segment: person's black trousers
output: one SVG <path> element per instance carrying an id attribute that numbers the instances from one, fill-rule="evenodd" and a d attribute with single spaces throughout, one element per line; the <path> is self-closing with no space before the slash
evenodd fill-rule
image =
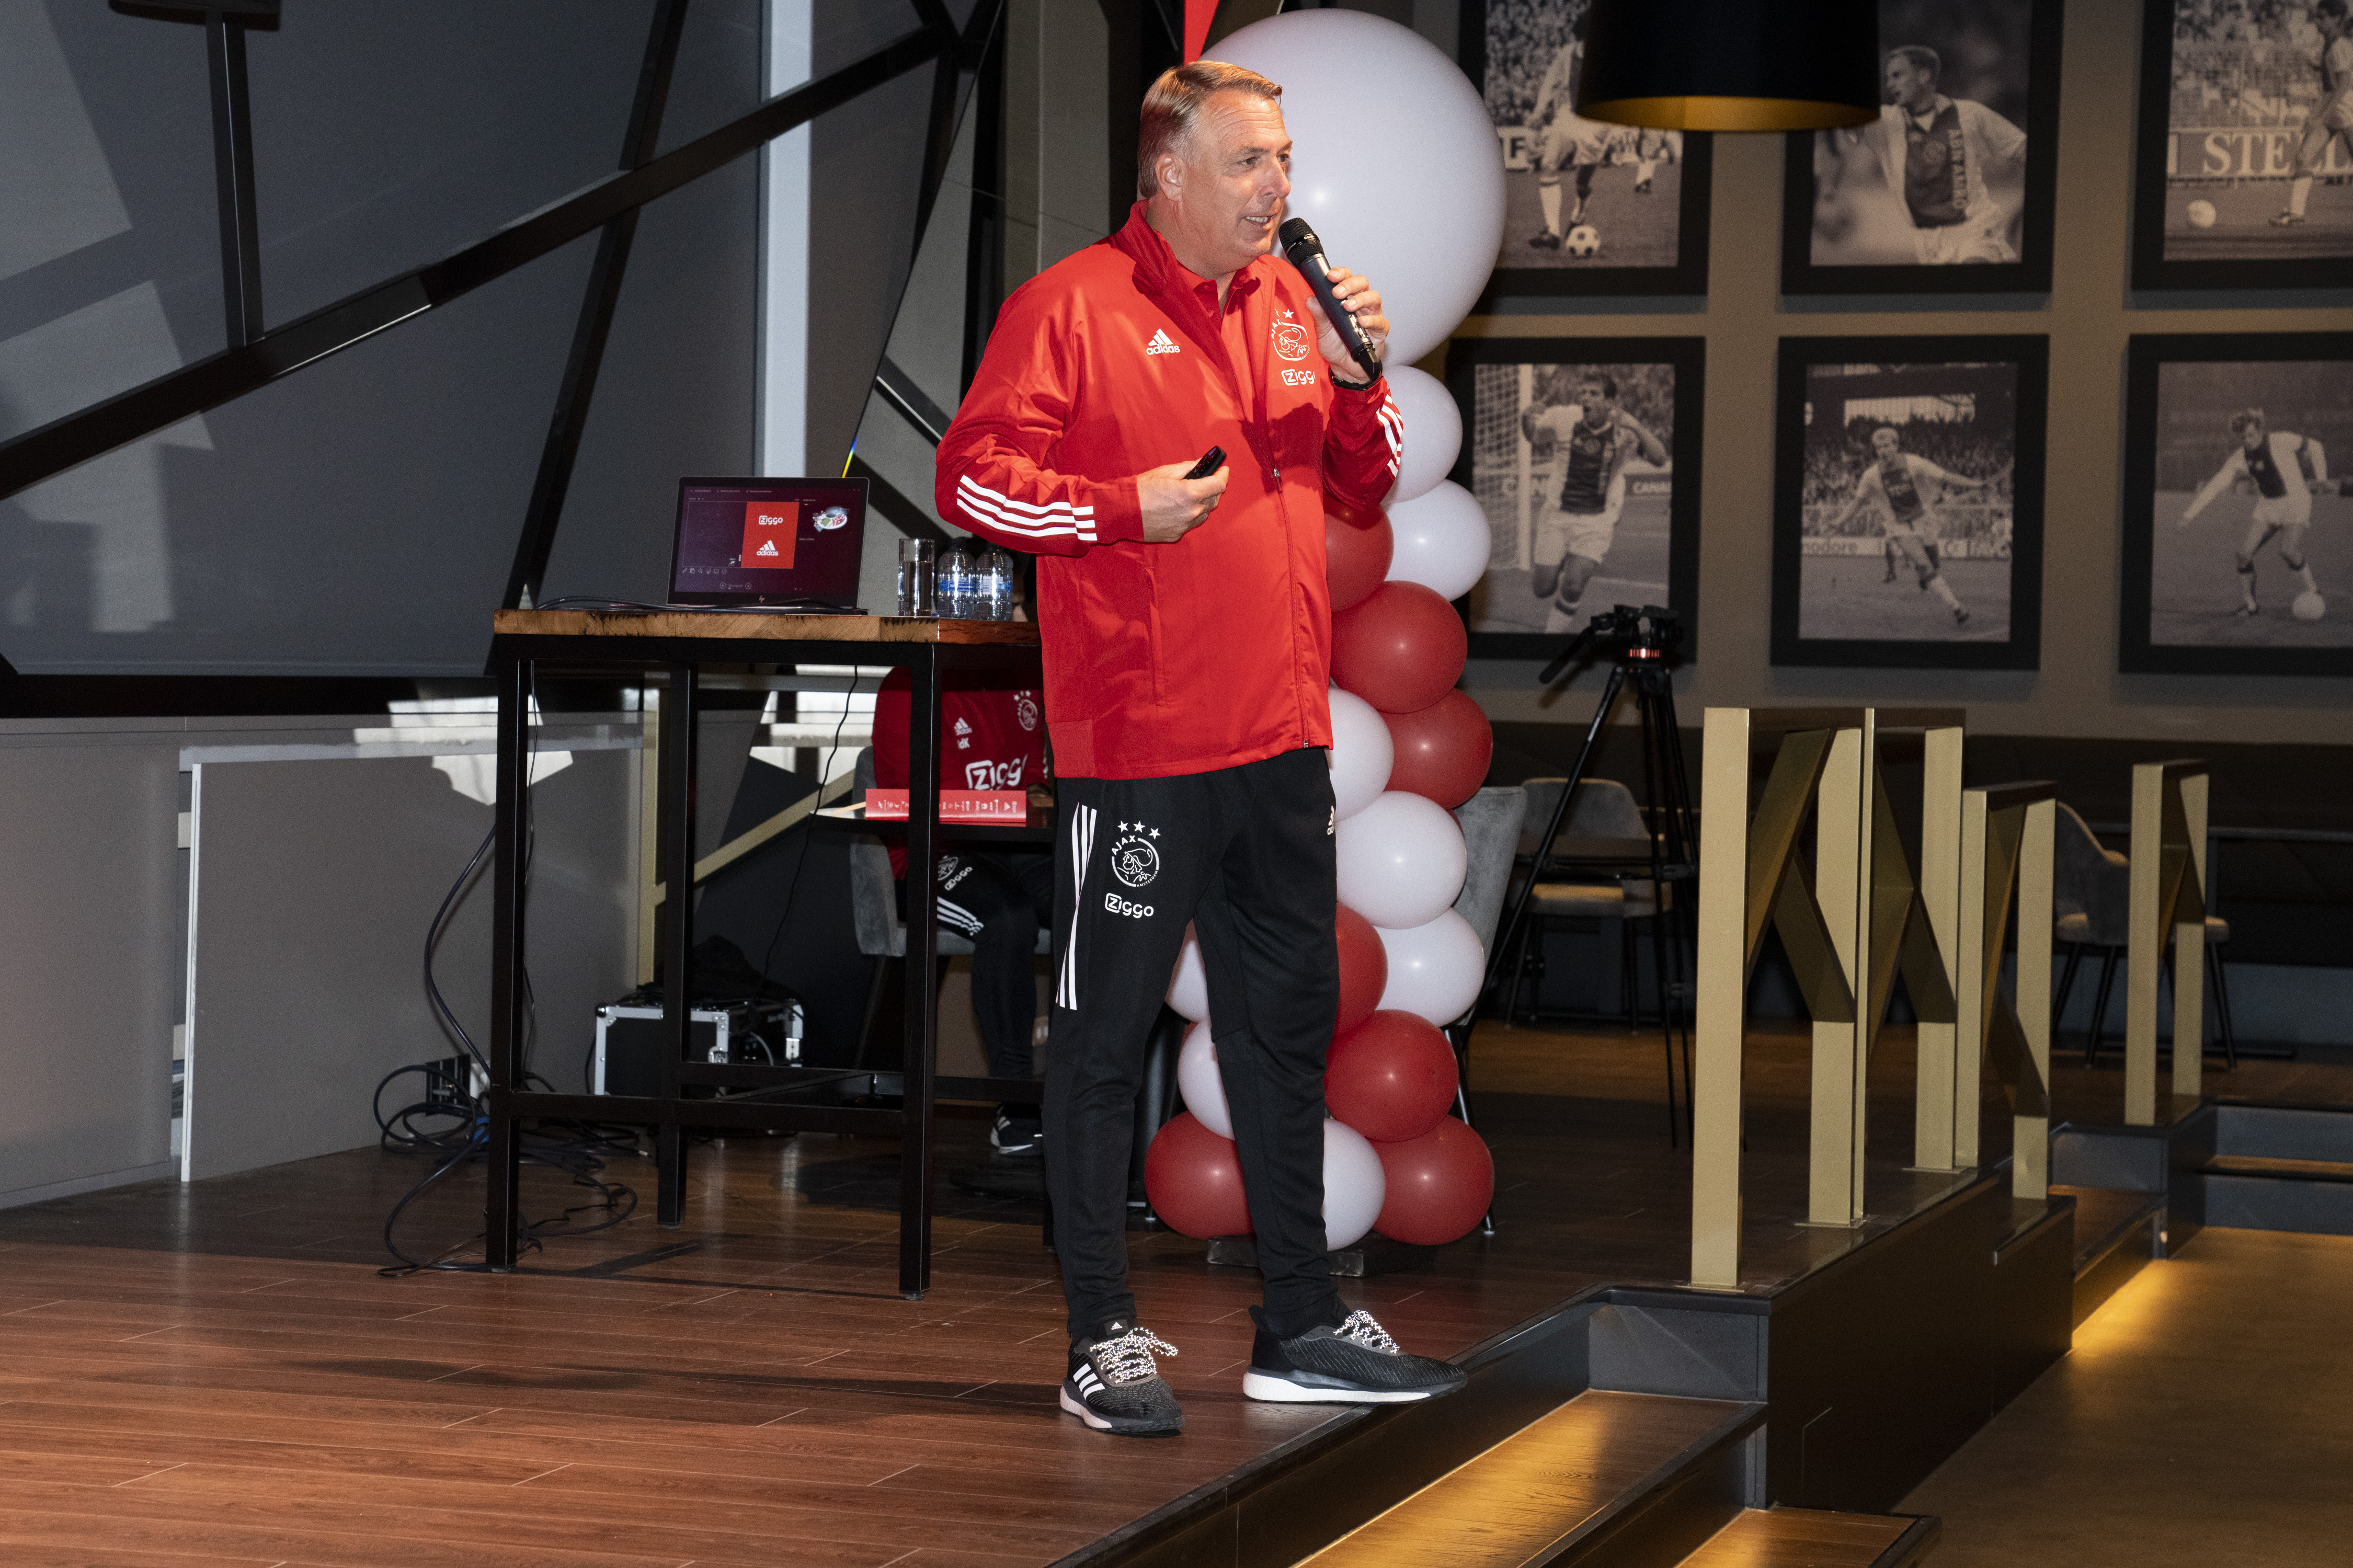
<path id="1" fill-rule="evenodd" d="M 1033 963 L 1038 932 L 1053 910 L 1054 856 L 1041 851 L 973 853 L 959 849 L 937 857 L 934 888 L 936 921 L 974 942 L 971 991 L 977 1024 L 993 1077 L 1027 1079 L 1031 1074 L 1036 1002 Z M 903 881 L 899 889 L 902 916 L 906 910 Z"/>
<path id="2" fill-rule="evenodd" d="M 1136 1321 L 1127 1278 L 1125 1216 L 1134 1120 L 1148 1033 L 1159 1011 L 1189 920 L 1196 928 L 1208 977 L 1210 1016 L 1264 1280 L 1267 1326 L 1283 1338 L 1342 1317 L 1326 1263 L 1323 1218 L 1323 1074 L 1337 1009 L 1333 798 L 1325 751 L 1309 748 L 1230 769 L 1161 779 L 1060 779 L 1063 822 L 1055 857 L 1055 985 L 1047 1061 L 1045 1156 L 1071 1331 L 1079 1339 L 1106 1320 Z"/>

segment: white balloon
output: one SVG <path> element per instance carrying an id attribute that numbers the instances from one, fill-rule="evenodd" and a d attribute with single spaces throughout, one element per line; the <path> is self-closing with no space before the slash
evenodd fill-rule
<path id="1" fill-rule="evenodd" d="M 1240 28 L 1216 47 L 1217 58 L 1258 71 L 1284 88 L 1281 105 L 1294 148 L 1289 212 L 1314 225 L 1332 262 L 1364 274 L 1380 293 L 1391 328 L 1386 356 L 1390 365 L 1407 366 L 1437 348 L 1472 309 L 1497 262 L 1504 222 L 1505 178 L 1493 123 L 1476 89 L 1444 53 L 1407 27 L 1362 12 L 1318 9 L 1281 15 Z"/>
<path id="2" fill-rule="evenodd" d="M 1335 847 L 1338 900 L 1378 927 L 1408 929 L 1427 924 L 1450 908 L 1459 893 L 1466 872 L 1467 854 L 1461 829 L 1452 815 L 1422 795 L 1394 791 L 1382 794 L 1370 806 L 1337 825 Z"/>
<path id="3" fill-rule="evenodd" d="M 1205 1018 L 1194 1024 L 1186 1035 L 1178 1059 L 1177 1082 L 1184 1105 L 1208 1131 L 1229 1139 L 1233 1136 L 1231 1118 L 1223 1090 L 1209 1020 Z"/>
<path id="4" fill-rule="evenodd" d="M 1441 480 L 1426 493 L 1411 500 L 1393 504 L 1387 510 L 1395 542 L 1387 580 L 1419 583 L 1450 601 L 1468 592 L 1487 571 L 1493 544 L 1493 528 L 1475 496 L 1452 481 Z"/>
<path id="5" fill-rule="evenodd" d="M 1403 423 L 1404 448 L 1399 475 L 1386 503 L 1391 506 L 1426 494 L 1450 474 L 1459 455 L 1461 440 L 1461 411 L 1452 395 L 1438 378 L 1409 365 L 1398 365 L 1387 371 L 1389 392 Z"/>
<path id="6" fill-rule="evenodd" d="M 1422 926 L 1401 930 L 1376 928 L 1388 957 L 1388 981 L 1377 1007 L 1413 1013 L 1441 1027 L 1461 1016 L 1476 998 L 1483 977 L 1485 954 L 1475 931 L 1463 917 L 1451 908 Z"/>
<path id="7" fill-rule="evenodd" d="M 1362 1134 L 1333 1119 L 1324 1121 L 1324 1211 L 1327 1250 L 1339 1250 L 1357 1242 L 1371 1229 L 1386 1200 L 1386 1173 L 1376 1149 Z"/>
<path id="8" fill-rule="evenodd" d="M 1366 807 L 1386 790 L 1394 763 L 1394 737 L 1380 712 L 1354 694 L 1335 687 L 1329 690 L 1333 741 L 1329 759 L 1336 819 L 1345 820 Z"/>
<path id="9" fill-rule="evenodd" d="M 1208 1018 L 1208 1003 L 1205 971 L 1193 925 L 1188 923 L 1183 947 L 1173 969 L 1166 1000 L 1170 1007 L 1188 1020 L 1198 1022 Z"/>

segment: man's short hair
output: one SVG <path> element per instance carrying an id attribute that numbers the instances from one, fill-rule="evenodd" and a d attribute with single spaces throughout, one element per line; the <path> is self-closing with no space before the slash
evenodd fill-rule
<path id="1" fill-rule="evenodd" d="M 2229 426 L 2233 437 L 2242 435 L 2250 427 L 2262 427 L 2265 422 L 2264 412 L 2259 408 L 2249 408 L 2235 413 L 2231 416 Z"/>
<path id="2" fill-rule="evenodd" d="M 1890 58 L 1903 58 L 1915 70 L 1926 74 L 1933 82 L 1940 79 L 1941 68 L 1940 57 L 1934 48 L 1921 45 L 1898 46 L 1889 51 Z"/>
<path id="3" fill-rule="evenodd" d="M 1882 425 L 1873 429 L 1869 439 L 1875 444 L 1877 435 L 1883 432 L 1896 438 L 1900 445 L 1900 432 L 1893 425 Z"/>
<path id="4" fill-rule="evenodd" d="M 1235 90 L 1275 102 L 1281 99 L 1282 88 L 1259 74 L 1242 67 L 1202 58 L 1165 71 L 1146 93 L 1142 105 L 1137 164 L 1137 194 L 1145 198 L 1159 195 L 1156 164 L 1161 155 L 1180 151 L 1198 123 L 1208 99 L 1217 92 Z"/>
<path id="5" fill-rule="evenodd" d="M 2348 14 L 2348 0 L 2317 0 L 2312 10 L 2316 19 L 2324 18 L 2341 21 Z"/>
<path id="6" fill-rule="evenodd" d="M 1614 401 L 1619 394 L 1618 385 L 1613 377 L 1606 374 L 1594 374 L 1577 377 L 1575 385 L 1579 389 L 1588 386 L 1598 386 L 1607 399 Z"/>

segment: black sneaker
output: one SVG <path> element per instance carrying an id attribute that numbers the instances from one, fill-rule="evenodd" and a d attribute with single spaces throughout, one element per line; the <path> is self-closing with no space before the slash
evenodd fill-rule
<path id="1" fill-rule="evenodd" d="M 1154 1354 L 1176 1355 L 1177 1351 L 1145 1330 L 1113 1320 L 1102 1324 L 1095 1338 L 1072 1344 L 1069 1372 L 1060 1389 L 1060 1406 L 1097 1430 L 1130 1436 L 1172 1436 L 1182 1430 L 1183 1415 L 1171 1389 L 1157 1373 Z"/>
<path id="2" fill-rule="evenodd" d="M 1011 1155 L 1027 1155 L 1039 1153 L 1042 1146 L 1042 1121 L 1034 1112 L 1025 1115 L 1017 1112 L 1011 1106 L 1000 1106 L 990 1133 L 990 1143 L 998 1153 Z"/>
<path id="3" fill-rule="evenodd" d="M 1247 1397 L 1259 1401 L 1301 1403 L 1380 1404 L 1417 1401 L 1457 1391 L 1466 1384 L 1466 1373 L 1450 1363 L 1404 1352 L 1367 1311 L 1357 1310 L 1337 1325 L 1320 1325 L 1293 1338 L 1278 1340 L 1261 1324 L 1242 1388 Z"/>

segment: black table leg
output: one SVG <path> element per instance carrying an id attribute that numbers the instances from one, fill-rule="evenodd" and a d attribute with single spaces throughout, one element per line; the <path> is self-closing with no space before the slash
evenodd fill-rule
<path id="1" fill-rule="evenodd" d="M 663 699 L 659 734 L 659 807 L 656 860 L 664 889 L 662 1038 L 660 1099 L 674 1103 L 682 1092 L 679 1074 L 691 1035 L 690 953 L 691 950 L 697 771 L 697 668 L 689 662 L 669 665 L 669 685 Z M 657 1222 L 673 1229 L 681 1224 L 687 1164 L 683 1128 L 675 1121 L 664 1121 L 657 1134 Z"/>
<path id="2" fill-rule="evenodd" d="M 488 1173 L 485 1218 L 486 1262 L 501 1272 L 515 1268 L 520 1245 L 518 1127 L 508 1099 L 520 1086 L 517 1056 L 523 999 L 525 834 L 522 830 L 524 793 L 528 786 L 528 661 L 511 658 L 498 662 L 493 868 L 492 999 L 486 1128 Z"/>
<path id="3" fill-rule="evenodd" d="M 933 1094 L 937 1032 L 936 936 L 933 889 L 938 846 L 940 690 L 937 645 L 925 645 L 912 668 L 909 740 L 908 881 L 902 1075 L 900 1286 L 902 1296 L 917 1300 L 928 1289 L 933 1193 Z"/>

